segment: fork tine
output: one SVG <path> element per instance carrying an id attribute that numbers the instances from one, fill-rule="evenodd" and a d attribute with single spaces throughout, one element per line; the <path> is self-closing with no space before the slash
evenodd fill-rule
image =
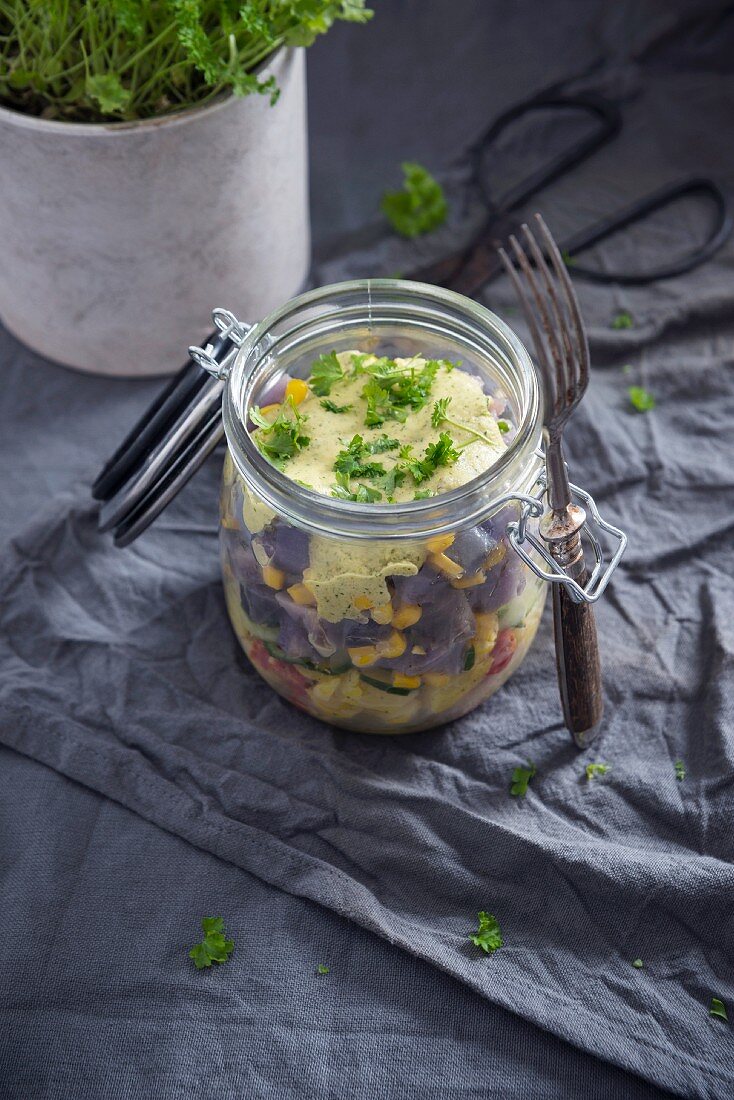
<path id="1" fill-rule="evenodd" d="M 540 364 L 543 370 L 546 387 L 553 396 L 552 407 L 554 415 L 559 413 L 561 408 L 559 403 L 565 390 L 562 368 L 563 351 L 558 341 L 548 307 L 546 297 L 541 291 L 526 254 L 514 235 L 509 238 L 513 251 L 533 298 L 544 331 L 547 350 L 551 353 L 542 355 Z"/>
<path id="2" fill-rule="evenodd" d="M 569 322 L 562 304 L 557 293 L 556 285 L 539 247 L 527 224 L 523 224 L 522 229 L 536 267 L 545 286 L 550 306 L 556 325 L 556 338 L 563 342 L 564 356 L 556 360 L 557 384 L 559 393 L 564 395 L 568 402 L 572 401 L 579 387 L 578 360 L 571 343 Z"/>
<path id="3" fill-rule="evenodd" d="M 585 391 L 589 379 L 590 361 L 588 342 L 575 290 L 555 241 L 541 215 L 537 213 L 533 216 L 554 269 L 563 288 L 574 326 L 579 357 L 581 385 L 581 393 Z"/>
<path id="4" fill-rule="evenodd" d="M 543 363 L 547 357 L 541 334 L 537 324 L 536 317 L 515 266 L 505 250 L 502 246 L 498 251 L 503 264 L 510 278 L 517 296 L 522 305 L 535 349 L 538 366 L 542 368 Z"/>

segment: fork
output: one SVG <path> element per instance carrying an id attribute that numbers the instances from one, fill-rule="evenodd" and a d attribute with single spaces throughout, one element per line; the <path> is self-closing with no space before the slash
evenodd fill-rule
<path id="1" fill-rule="evenodd" d="M 526 224 L 521 225 L 525 249 L 513 234 L 509 241 L 519 272 L 503 247 L 498 251 L 525 312 L 543 381 L 545 454 L 549 508 L 540 521 L 540 532 L 555 562 L 583 588 L 589 576 L 580 533 L 586 518 L 584 509 L 573 503 L 562 445 L 564 426 L 583 397 L 589 382 L 589 356 L 588 343 L 576 295 L 558 247 L 539 213 L 534 218 L 541 245 Z M 552 584 L 555 645 L 559 686 L 565 721 L 579 749 L 590 744 L 600 728 L 603 709 L 601 674 L 595 618 L 591 603 L 575 602 L 564 584 Z"/>

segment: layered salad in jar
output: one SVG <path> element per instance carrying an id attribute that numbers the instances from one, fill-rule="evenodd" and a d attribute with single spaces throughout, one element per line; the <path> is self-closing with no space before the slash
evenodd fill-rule
<path id="1" fill-rule="evenodd" d="M 505 503 L 479 523 L 424 538 L 354 539 L 307 531 L 277 515 L 249 488 L 227 453 L 221 504 L 221 547 L 226 600 L 236 635 L 254 666 L 277 691 L 295 705 L 330 724 L 372 733 L 412 732 L 460 717 L 498 689 L 522 660 L 535 634 L 546 589 L 509 546 L 506 525 L 519 516 L 517 504 Z M 363 510 L 442 496 L 492 469 L 513 439 L 515 428 L 510 404 L 487 381 L 458 362 L 415 355 L 394 359 L 355 349 L 323 354 L 312 363 L 308 378 L 283 378 L 266 404 L 250 408 L 248 430 L 260 453 L 293 482 L 293 489 L 349 502 Z"/>

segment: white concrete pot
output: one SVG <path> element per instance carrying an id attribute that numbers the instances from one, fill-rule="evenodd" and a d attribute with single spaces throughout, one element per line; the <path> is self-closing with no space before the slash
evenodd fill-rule
<path id="1" fill-rule="evenodd" d="M 209 106 L 132 124 L 92 125 L 47 121 L 0 108 L 0 320 L 20 339 L 49 358 L 87 371 L 120 375 L 149 375 L 170 372 L 185 359 L 185 349 L 211 330 L 211 307 L 224 304 L 244 320 L 256 321 L 300 290 L 307 274 L 310 251 L 304 50 L 281 50 L 270 61 L 264 71 L 275 75 L 282 92 L 274 107 L 266 96 L 226 97 Z"/>

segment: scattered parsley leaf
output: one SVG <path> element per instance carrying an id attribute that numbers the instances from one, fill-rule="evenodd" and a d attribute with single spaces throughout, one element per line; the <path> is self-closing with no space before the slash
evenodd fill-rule
<path id="1" fill-rule="evenodd" d="M 495 445 L 493 440 L 481 432 L 460 421 L 458 421 L 449 416 L 448 409 L 452 400 L 450 396 L 438 400 L 434 404 L 432 414 L 432 425 L 436 427 L 445 422 L 460 430 L 464 431 L 479 440 L 486 443 L 491 446 Z"/>
<path id="2" fill-rule="evenodd" d="M 404 179 L 402 190 L 384 193 L 381 203 L 381 209 L 396 232 L 405 237 L 412 238 L 427 233 L 445 222 L 449 210 L 442 187 L 434 177 L 422 166 L 414 162 L 403 162 L 402 167 Z"/>
<path id="3" fill-rule="evenodd" d="M 313 392 L 320 397 L 325 397 L 329 395 L 333 385 L 344 377 L 344 371 L 335 351 L 321 355 L 313 364 L 309 384 Z"/>
<path id="4" fill-rule="evenodd" d="M 585 772 L 587 781 L 590 781 L 597 776 L 603 775 L 610 770 L 610 766 L 603 763 L 590 763 L 586 765 Z"/>
<path id="5" fill-rule="evenodd" d="M 626 311 L 621 311 L 611 320 L 611 328 L 614 330 L 618 330 L 629 329 L 633 327 L 633 319 L 630 313 Z"/>
<path id="6" fill-rule="evenodd" d="M 325 975 L 329 973 L 330 968 L 323 964 L 318 964 L 317 969 L 317 973 L 320 975 Z"/>
<path id="7" fill-rule="evenodd" d="M 524 797 L 527 793 L 528 787 L 531 780 L 536 775 L 536 769 L 532 762 L 528 762 L 527 766 L 519 766 L 514 769 L 512 775 L 512 780 L 510 788 L 510 795 L 517 797 Z"/>
<path id="8" fill-rule="evenodd" d="M 638 958 L 632 962 L 632 966 L 638 969 L 643 968 L 644 964 L 642 959 Z"/>
<path id="9" fill-rule="evenodd" d="M 340 406 L 331 400 L 329 399 L 323 399 L 320 403 L 322 408 L 333 413 L 344 413 L 352 410 L 353 406 L 350 404 Z"/>
<path id="10" fill-rule="evenodd" d="M 483 911 L 477 913 L 478 923 L 478 931 L 470 936 L 471 942 L 489 955 L 502 946 L 503 942 L 498 922 L 494 916 Z"/>
<path id="11" fill-rule="evenodd" d="M 622 369 L 623 372 L 626 376 L 632 373 L 634 368 L 633 368 L 632 364 L 625 364 Z"/>
<path id="12" fill-rule="evenodd" d="M 204 917 L 200 923 L 205 936 L 202 941 L 191 948 L 188 955 L 194 962 L 197 969 L 210 968 L 213 962 L 222 963 L 227 961 L 234 948 L 234 941 L 225 939 L 223 917 Z"/>
<path id="13" fill-rule="evenodd" d="M 414 500 L 418 500 L 427 499 L 434 495 L 431 490 L 417 490 L 414 495 Z"/>
<path id="14" fill-rule="evenodd" d="M 277 467 L 282 468 L 284 462 L 310 443 L 310 437 L 304 434 L 302 428 L 308 418 L 300 413 L 290 395 L 283 404 L 273 422 L 264 417 L 257 405 L 251 408 L 249 414 L 251 420 L 256 424 L 258 429 L 253 435 L 254 441 L 262 453 Z"/>
<path id="15" fill-rule="evenodd" d="M 564 264 L 568 267 L 572 267 L 577 264 L 577 260 L 574 258 L 572 256 L 568 250 L 564 249 L 561 253 L 561 256 Z"/>
<path id="16" fill-rule="evenodd" d="M 716 997 L 712 997 L 709 1012 L 709 1016 L 716 1017 L 728 1022 L 728 1016 L 726 1007 L 723 1001 Z"/>
<path id="17" fill-rule="evenodd" d="M 640 386 L 632 386 L 628 388 L 628 394 L 630 402 L 634 409 L 638 412 L 645 412 L 654 408 L 656 404 L 654 396 L 648 391 Z"/>
<path id="18" fill-rule="evenodd" d="M 686 777 L 686 772 L 684 762 L 681 760 L 676 760 L 674 764 L 675 772 L 675 776 L 677 781 L 682 782 Z"/>

